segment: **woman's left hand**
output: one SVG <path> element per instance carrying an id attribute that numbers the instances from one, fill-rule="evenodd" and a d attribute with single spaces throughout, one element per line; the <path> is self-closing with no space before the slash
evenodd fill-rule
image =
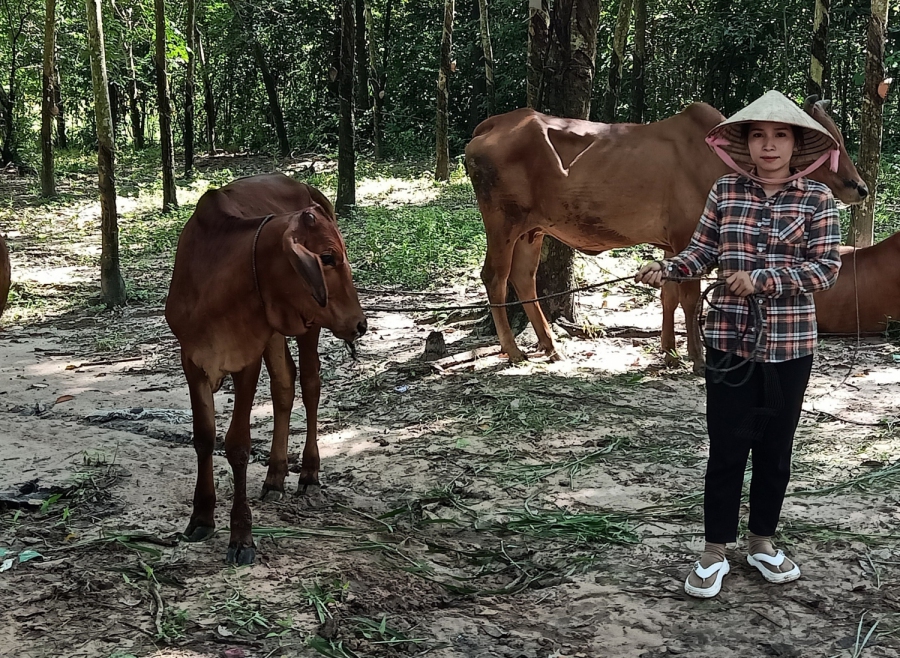
<path id="1" fill-rule="evenodd" d="M 731 292 L 740 297 L 745 297 L 755 293 L 755 287 L 750 277 L 750 273 L 745 271 L 739 271 L 733 273 L 726 278 L 726 282 Z"/>

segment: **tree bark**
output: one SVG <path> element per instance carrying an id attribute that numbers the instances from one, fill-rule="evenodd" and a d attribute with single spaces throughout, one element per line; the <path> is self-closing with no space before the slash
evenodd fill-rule
<path id="1" fill-rule="evenodd" d="M 132 41 L 129 38 L 126 43 L 126 47 L 129 72 L 129 112 L 132 131 L 132 135 L 134 148 L 142 151 L 145 147 L 144 122 L 139 103 L 139 99 L 141 92 L 138 83 L 136 67 L 134 62 L 133 47 Z"/>
<path id="2" fill-rule="evenodd" d="M 634 0 L 635 25 L 632 92 L 630 119 L 631 123 L 643 123 L 645 107 L 645 76 L 646 72 L 645 67 L 647 53 L 646 48 L 647 26 L 647 0 Z"/>
<path id="3" fill-rule="evenodd" d="M 543 87 L 545 67 L 550 45 L 549 26 L 550 18 L 548 0 L 529 0 L 529 20 L 527 54 L 527 83 L 526 90 L 528 107 L 540 111 L 544 111 L 543 98 Z"/>
<path id="4" fill-rule="evenodd" d="M 47 198 L 56 196 L 53 143 L 52 136 L 53 117 L 55 110 L 55 97 L 53 89 L 54 77 L 55 42 L 55 24 L 56 4 L 55 0 L 45 0 L 45 22 L 42 85 L 41 149 L 42 153 L 42 165 L 41 174 L 42 196 Z"/>
<path id="5" fill-rule="evenodd" d="M 54 104 L 56 108 L 56 146 L 61 149 L 67 149 L 68 147 L 66 126 L 65 122 L 63 101 L 61 93 L 61 78 L 58 58 L 55 58 L 54 65 Z"/>
<path id="6" fill-rule="evenodd" d="M 207 145 L 210 153 L 214 152 L 216 148 L 216 117 L 217 109 L 213 93 L 210 73 L 207 59 L 204 51 L 202 33 L 197 29 L 196 41 L 198 48 L 203 80 L 204 98 L 204 108 L 206 116 L 205 124 Z"/>
<path id="7" fill-rule="evenodd" d="M 195 53 L 196 47 L 196 7 L 195 0 L 187 0 L 186 7 L 187 13 L 185 35 L 188 58 L 185 75 L 184 122 L 184 167 L 185 175 L 189 175 L 193 169 L 194 157 L 194 125 L 195 117 L 194 108 L 196 57 Z"/>
<path id="8" fill-rule="evenodd" d="M 830 20 L 830 0 L 815 0 L 815 8 L 809 76 L 807 87 L 808 94 L 813 94 L 822 98 L 825 92 L 826 82 L 826 74 L 828 67 L 827 47 L 828 43 L 828 32 Z"/>
<path id="9" fill-rule="evenodd" d="M 18 26 L 14 27 L 14 18 L 8 6 L 7 10 L 11 27 L 10 34 L 10 59 L 9 90 L 8 95 L 0 86 L 0 109 L 2 109 L 4 127 L 2 149 L 0 149 L 0 167 L 11 162 L 19 162 L 17 138 L 15 131 L 15 110 L 18 100 L 17 76 L 18 70 L 18 52 L 19 40 L 30 17 L 30 4 L 26 3 L 18 17 Z"/>
<path id="10" fill-rule="evenodd" d="M 550 113 L 557 116 L 580 119 L 589 119 L 595 66 L 599 5 L 595 0 L 557 0 L 550 21 L 550 55 L 546 63 L 545 83 L 547 106 Z M 538 296 L 556 293 L 574 287 L 573 250 L 549 236 L 544 239 L 540 265 L 536 275 Z M 570 294 L 541 302 L 544 312 L 550 322 L 562 317 L 575 321 L 574 297 Z"/>
<path id="11" fill-rule="evenodd" d="M 363 64 L 368 52 L 367 45 L 367 32 L 365 19 L 367 8 L 367 0 L 355 0 L 355 23 L 356 39 L 355 50 L 357 79 L 356 84 L 356 110 L 361 113 L 370 107 L 369 98 L 369 67 Z"/>
<path id="12" fill-rule="evenodd" d="M 165 0 L 155 0 L 155 60 L 157 83 L 157 93 L 162 163 L 163 187 L 163 202 L 162 211 L 167 212 L 178 207 L 174 174 L 174 155 L 172 131 L 172 108 L 169 96 L 169 91 L 166 67 L 166 33 Z"/>
<path id="13" fill-rule="evenodd" d="M 270 109 L 279 145 L 281 157 L 288 157 L 291 152 L 282 110 L 277 90 L 277 83 L 269 68 L 262 48 L 254 33 L 251 25 L 243 19 L 237 4 L 237 0 L 228 0 L 235 14 L 241 22 L 251 46 L 252 51 L 264 83 L 267 94 Z"/>
<path id="14" fill-rule="evenodd" d="M 101 210 L 101 254 L 100 263 L 101 285 L 101 300 L 109 307 L 125 305 L 126 299 L 125 283 L 120 272 L 115 180 L 114 144 L 112 133 L 112 122 L 109 99 L 101 5 L 97 0 L 86 0 L 89 51 L 94 95 L 95 116 L 98 141 L 98 173 Z"/>
<path id="15" fill-rule="evenodd" d="M 452 36 L 455 7 L 455 0 L 445 0 L 440 55 L 439 71 L 437 85 L 436 142 L 436 158 L 435 179 L 441 181 L 449 181 L 450 174 L 449 169 L 449 78 L 451 70 L 451 58 Z"/>
<path id="16" fill-rule="evenodd" d="M 478 0 L 480 23 L 480 27 L 485 65 L 486 97 L 485 112 L 486 116 L 493 116 L 495 107 L 494 61 L 493 56 L 488 8 L 488 4 L 487 0 Z"/>
<path id="17" fill-rule="evenodd" d="M 338 168 L 338 182 L 335 207 L 336 215 L 346 216 L 356 204 L 354 101 L 354 59 L 355 37 L 355 15 L 354 0 L 341 0 L 341 50 L 338 91 L 340 112 L 339 123 Z"/>
<path id="18" fill-rule="evenodd" d="M 606 123 L 612 123 L 616 120 L 621 81 L 622 70 L 632 8 L 632 0 L 620 0 L 614 35 L 610 66 L 607 87 L 601 120 Z"/>
<path id="19" fill-rule="evenodd" d="M 379 68 L 374 36 L 374 25 L 370 6 L 367 6 L 367 20 L 370 25 L 370 65 L 372 69 L 370 77 L 373 87 L 373 139 L 374 157 L 376 161 L 382 159 L 383 127 L 383 108 L 385 104 L 386 94 L 387 69 L 389 64 L 391 23 L 393 0 L 387 0 L 383 16 L 382 46 L 381 61 Z"/>
<path id="20" fill-rule="evenodd" d="M 874 240 L 874 216 L 881 151 L 883 123 L 883 107 L 887 91 L 886 87 L 879 91 L 885 80 L 884 49 L 888 15 L 888 0 L 872 0 L 870 16 L 867 31 L 867 49 L 865 69 L 865 83 L 862 106 L 860 136 L 860 151 L 857 166 L 859 172 L 868 187 L 869 193 L 862 203 L 854 207 L 851 214 L 852 222 L 851 241 L 855 247 L 864 247 L 872 245 Z"/>

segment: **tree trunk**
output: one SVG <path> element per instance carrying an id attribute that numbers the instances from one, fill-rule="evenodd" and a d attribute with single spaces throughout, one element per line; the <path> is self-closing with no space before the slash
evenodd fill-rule
<path id="1" fill-rule="evenodd" d="M 2 108 L 4 129 L 2 149 L 0 149 L 0 167 L 11 162 L 19 162 L 18 149 L 15 131 L 15 108 L 18 101 L 17 97 L 18 47 L 19 39 L 23 32 L 26 19 L 29 15 L 23 13 L 20 17 L 18 29 L 11 29 L 10 40 L 11 47 L 10 58 L 9 90 L 8 95 L 0 86 L 0 108 Z M 10 21 L 12 24 L 12 18 L 10 14 Z"/>
<path id="2" fill-rule="evenodd" d="M 380 160 L 382 156 L 383 128 L 383 111 L 386 95 L 387 68 L 389 62 L 391 23 L 393 0 L 387 0 L 383 16 L 382 47 L 382 56 L 379 70 L 374 37 L 374 24 L 371 14 L 371 8 L 367 5 L 367 19 L 371 27 L 370 32 L 370 65 L 372 69 L 370 78 L 373 86 L 373 143 L 375 160 Z"/>
<path id="3" fill-rule="evenodd" d="M 355 37 L 355 15 L 354 0 L 341 0 L 341 52 L 338 89 L 340 111 L 338 157 L 338 182 L 335 209 L 338 216 L 346 216 L 356 204 L 354 103 L 354 59 Z"/>
<path id="4" fill-rule="evenodd" d="M 480 20 L 480 27 L 484 57 L 485 69 L 486 93 L 486 103 L 485 112 L 486 116 L 494 115 L 495 102 L 494 65 L 487 0 L 478 0 Z"/>
<path id="5" fill-rule="evenodd" d="M 262 48 L 254 33 L 251 25 L 243 19 L 236 0 L 228 0 L 230 6 L 240 21 L 249 40 L 253 54 L 262 77 L 267 94 L 271 114 L 279 144 L 280 155 L 287 158 L 291 152 L 282 110 L 277 90 L 277 83 L 269 68 Z"/>
<path id="6" fill-rule="evenodd" d="M 831 0 L 815 0 L 815 10 L 809 76 L 807 87 L 808 94 L 813 94 L 823 98 L 825 87 L 825 76 L 828 65 L 827 52 L 830 4 Z"/>
<path id="7" fill-rule="evenodd" d="M 542 112 L 544 108 L 543 101 L 543 87 L 545 67 L 550 45 L 549 28 L 550 17 L 549 13 L 548 0 L 529 0 L 529 20 L 527 54 L 527 106 Z"/>
<path id="8" fill-rule="evenodd" d="M 66 125 L 65 122 L 63 102 L 61 92 L 61 79 L 58 58 L 55 58 L 54 65 L 54 83 L 53 87 L 54 93 L 54 104 L 56 108 L 56 124 L 57 128 L 56 135 L 56 146 L 61 149 L 68 149 Z"/>
<path id="9" fill-rule="evenodd" d="M 620 0 L 614 35 L 608 81 L 603 110 L 601 120 L 606 123 L 612 123 L 616 120 L 623 64 L 632 8 L 632 0 Z"/>
<path id="10" fill-rule="evenodd" d="M 115 178 L 114 143 L 112 136 L 112 122 L 109 99 L 101 5 L 97 0 L 86 0 L 89 51 L 93 85 L 95 113 L 98 142 L 98 172 L 101 207 L 101 300 L 109 307 L 125 305 L 126 300 L 125 284 L 120 271 L 118 241 Z"/>
<path id="11" fill-rule="evenodd" d="M 195 0 L 187 0 L 186 7 L 187 11 L 185 37 L 188 57 L 185 76 L 184 121 L 184 167 L 185 175 L 189 175 L 193 169 L 194 155 L 194 106 L 196 57 L 195 53 L 196 45 L 196 9 Z"/>
<path id="12" fill-rule="evenodd" d="M 359 113 L 363 112 L 370 106 L 369 99 L 369 67 L 363 64 L 365 58 L 368 51 L 367 46 L 367 32 L 365 19 L 367 8 L 367 0 L 355 0 L 355 20 L 356 36 L 355 55 L 357 60 L 356 65 L 357 78 L 356 83 L 356 108 Z"/>
<path id="13" fill-rule="evenodd" d="M 156 35 L 155 61 L 157 84 L 157 93 L 162 163 L 163 187 L 163 202 L 162 211 L 167 212 L 178 207 L 174 174 L 174 155 L 172 131 L 172 108 L 170 100 L 166 67 L 166 35 L 165 0 L 155 0 L 155 25 Z"/>
<path id="14" fill-rule="evenodd" d="M 635 27 L 632 92 L 630 119 L 631 123 L 643 123 L 645 107 L 645 77 L 647 22 L 647 0 L 634 0 Z"/>
<path id="15" fill-rule="evenodd" d="M 206 116 L 206 120 L 205 124 L 207 145 L 210 153 L 214 153 L 216 146 L 216 116 L 217 110 L 212 89 L 211 77 L 209 72 L 209 68 L 204 49 L 202 35 L 198 28 L 196 41 L 199 51 L 199 55 L 203 77 L 204 101 L 204 108 Z"/>
<path id="16" fill-rule="evenodd" d="M 548 109 L 551 114 L 568 118 L 589 119 L 595 64 L 599 10 L 599 3 L 594 0 L 557 0 L 550 18 L 550 54 L 546 62 L 544 85 Z M 539 296 L 560 292 L 574 286 L 573 250 L 548 236 L 544 240 L 540 263 L 537 274 L 537 291 Z M 575 321 L 574 296 L 566 295 L 541 302 L 544 312 L 550 322 L 562 317 Z"/>
<path id="17" fill-rule="evenodd" d="M 437 84 L 436 141 L 436 159 L 435 178 L 440 181 L 448 181 L 450 176 L 449 169 L 449 80 L 451 65 L 451 57 L 452 35 L 455 7 L 455 0 L 445 0 L 440 55 L 439 73 Z"/>
<path id="18" fill-rule="evenodd" d="M 138 83 L 136 68 L 133 53 L 133 45 L 130 39 L 126 43 L 127 56 L 129 71 L 129 112 L 132 129 L 132 135 L 134 148 L 142 151 L 145 147 L 144 123 L 139 104 L 140 91 Z"/>
<path id="19" fill-rule="evenodd" d="M 110 99 L 110 106 L 113 130 L 113 138 L 115 142 L 119 139 L 120 122 L 119 113 L 119 100 L 118 87 L 114 82 L 110 82 L 108 91 Z"/>
<path id="20" fill-rule="evenodd" d="M 45 0 L 45 23 L 42 86 L 41 148 L 42 154 L 42 167 L 41 174 L 42 196 L 48 198 L 56 195 L 52 132 L 53 118 L 55 107 L 54 103 L 55 97 L 53 89 L 55 49 L 55 21 L 56 5 L 55 0 Z"/>
<path id="21" fill-rule="evenodd" d="M 872 0 L 870 17 L 867 30 L 867 51 L 865 69 L 865 83 L 862 106 L 860 136 L 860 150 L 857 167 L 862 178 L 868 187 L 869 193 L 861 205 L 853 206 L 851 239 L 854 246 L 863 247 L 872 245 L 874 238 L 874 217 L 881 149 L 883 122 L 883 106 L 888 87 L 885 83 L 884 50 L 888 13 L 888 0 Z"/>

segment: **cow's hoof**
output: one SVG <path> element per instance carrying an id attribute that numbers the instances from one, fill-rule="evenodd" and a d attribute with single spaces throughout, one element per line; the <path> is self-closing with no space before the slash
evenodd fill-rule
<path id="1" fill-rule="evenodd" d="M 548 357 L 550 362 L 558 362 L 566 360 L 566 356 L 564 352 L 559 348 L 555 348 L 545 351 Z"/>
<path id="2" fill-rule="evenodd" d="M 249 546 L 229 545 L 226 557 L 226 562 L 229 564 L 244 565 L 250 565 L 254 563 L 255 557 L 255 546 Z"/>
<path id="3" fill-rule="evenodd" d="M 207 540 L 215 534 L 215 526 L 199 525 L 194 525 L 192 522 L 187 528 L 182 535 L 182 540 L 189 542 L 199 542 Z"/>
<path id="4" fill-rule="evenodd" d="M 300 493 L 301 487 L 305 493 L 305 488 L 309 486 L 320 486 L 318 474 L 318 470 L 311 470 L 301 469 L 298 482 L 298 493 Z"/>
<path id="5" fill-rule="evenodd" d="M 526 356 L 521 350 L 516 347 L 512 350 L 507 351 L 506 354 L 507 354 L 509 363 L 514 364 L 523 362 L 527 360 Z"/>
<path id="6" fill-rule="evenodd" d="M 284 496 L 284 490 L 283 483 L 280 487 L 275 485 L 269 485 L 268 483 L 264 483 L 261 494 L 261 500 L 268 502 L 277 502 L 282 500 Z"/>

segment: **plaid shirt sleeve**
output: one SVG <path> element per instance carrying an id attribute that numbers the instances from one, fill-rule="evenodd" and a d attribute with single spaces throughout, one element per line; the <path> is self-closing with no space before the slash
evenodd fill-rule
<path id="1" fill-rule="evenodd" d="M 823 195 L 810 222 L 807 249 L 806 261 L 795 267 L 775 267 L 755 270 L 751 272 L 751 279 L 757 291 L 770 298 L 778 298 L 794 296 L 804 293 L 812 293 L 829 288 L 836 282 L 841 263 L 838 248 L 840 241 L 840 227 L 838 214 L 833 197 L 829 194 Z"/>
<path id="2" fill-rule="evenodd" d="M 719 249 L 719 235 L 720 215 L 718 205 L 718 184 L 710 190 L 703 214 L 687 248 L 676 256 L 662 261 L 663 270 L 671 274 L 687 277 L 692 277 L 704 272 L 717 263 Z"/>

